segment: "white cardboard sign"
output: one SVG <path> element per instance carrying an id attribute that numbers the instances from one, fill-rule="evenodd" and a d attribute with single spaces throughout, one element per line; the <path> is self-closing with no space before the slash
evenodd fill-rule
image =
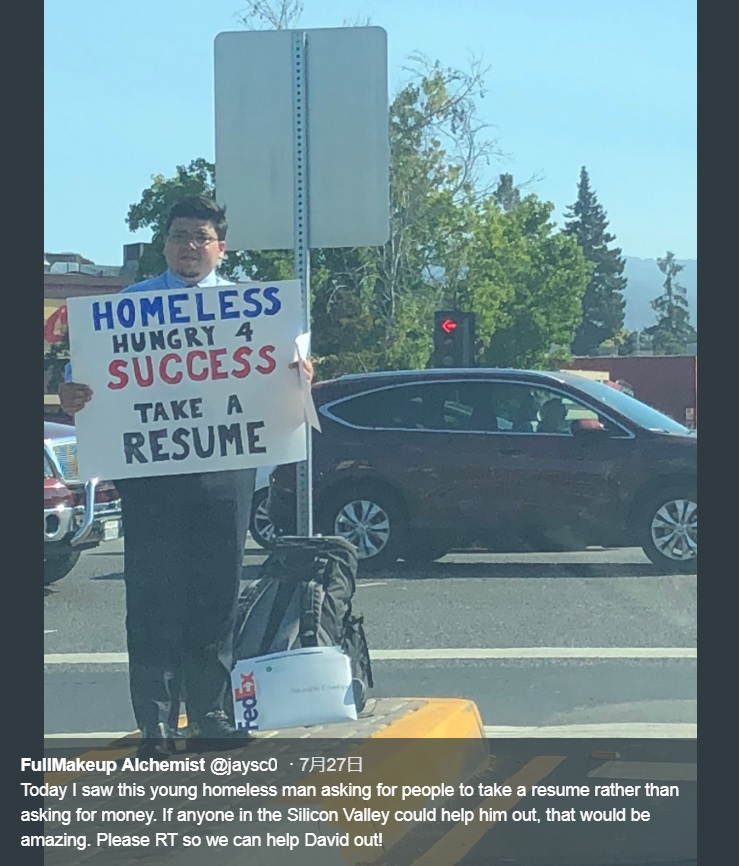
<path id="1" fill-rule="evenodd" d="M 67 301 L 73 380 L 91 386 L 94 398 L 75 416 L 80 478 L 97 477 L 114 480 L 135 477 L 187 474 L 245 468 L 300 461 L 306 459 L 306 413 L 313 409 L 298 371 L 288 366 L 298 358 L 297 339 L 302 335 L 301 288 L 299 282 L 252 283 L 74 298 Z"/>
<path id="2" fill-rule="evenodd" d="M 351 665 L 348 656 L 338 647 L 317 647 L 293 650 L 237 661 L 231 675 L 235 723 L 238 728 L 252 731 L 277 729 L 355 720 L 357 716 L 352 685 Z"/>

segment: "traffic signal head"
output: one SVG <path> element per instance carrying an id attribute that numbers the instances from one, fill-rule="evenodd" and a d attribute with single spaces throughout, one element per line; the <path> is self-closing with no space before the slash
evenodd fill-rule
<path id="1" fill-rule="evenodd" d="M 436 311 L 434 323 L 434 367 L 461 368 L 474 366 L 474 350 L 475 344 L 474 329 L 475 321 L 473 313 L 452 310 L 450 311 Z"/>

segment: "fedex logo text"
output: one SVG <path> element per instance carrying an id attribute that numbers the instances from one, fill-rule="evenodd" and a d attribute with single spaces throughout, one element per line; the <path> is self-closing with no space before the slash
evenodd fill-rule
<path id="1" fill-rule="evenodd" d="M 236 725 L 238 729 L 255 730 L 259 728 L 258 721 L 257 699 L 253 671 L 248 674 L 240 674 L 241 682 L 240 687 L 234 690 L 234 703 L 240 702 L 243 709 L 243 720 L 236 718 Z"/>

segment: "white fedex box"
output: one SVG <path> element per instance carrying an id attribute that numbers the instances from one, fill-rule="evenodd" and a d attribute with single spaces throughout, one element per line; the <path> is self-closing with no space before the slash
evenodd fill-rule
<path id="1" fill-rule="evenodd" d="M 235 723 L 240 730 L 259 731 L 330 723 L 357 719 L 349 657 L 338 647 L 317 647 L 291 650 L 237 661 L 231 675 Z"/>

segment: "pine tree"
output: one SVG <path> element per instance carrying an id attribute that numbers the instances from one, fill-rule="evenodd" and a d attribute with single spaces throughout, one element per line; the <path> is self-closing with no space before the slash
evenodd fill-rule
<path id="1" fill-rule="evenodd" d="M 622 294 L 627 282 L 623 274 L 625 264 L 620 247 L 608 248 L 616 237 L 607 231 L 608 223 L 605 212 L 591 188 L 587 168 L 581 167 L 577 201 L 566 212 L 565 232 L 574 235 L 587 261 L 591 263 L 592 273 L 584 295 L 582 304 L 583 318 L 570 348 L 574 355 L 592 355 L 605 340 L 613 339 L 623 327 L 625 302 Z"/>
<path id="2" fill-rule="evenodd" d="M 690 323 L 686 288 L 677 282 L 676 276 L 685 268 L 676 262 L 673 252 L 667 250 L 666 257 L 657 259 L 658 268 L 666 276 L 663 284 L 664 292 L 650 303 L 657 315 L 657 323 L 645 330 L 653 339 L 653 347 L 656 354 L 682 354 L 686 351 L 687 343 L 696 341 L 697 333 Z"/>

